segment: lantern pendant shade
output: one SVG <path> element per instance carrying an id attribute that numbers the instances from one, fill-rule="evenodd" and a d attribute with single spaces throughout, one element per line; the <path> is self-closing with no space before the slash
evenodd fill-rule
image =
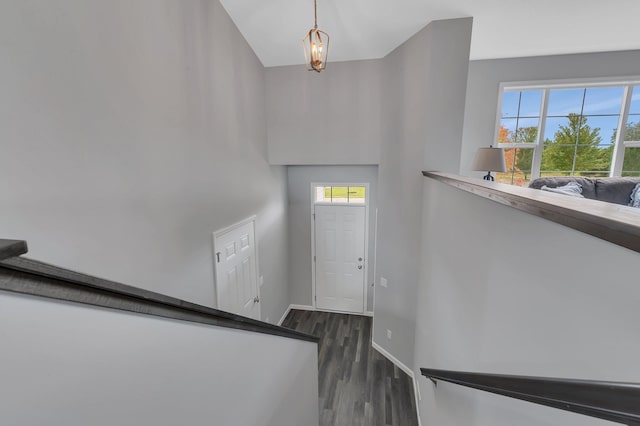
<path id="1" fill-rule="evenodd" d="M 306 35 L 303 40 L 303 45 L 305 57 L 305 61 L 308 71 L 313 71 L 320 72 L 327 67 L 326 66 L 328 56 L 329 40 L 329 35 L 325 32 L 318 29 L 317 18 L 317 0 L 314 0 L 314 26 Z"/>
<path id="2" fill-rule="evenodd" d="M 305 56 L 305 61 L 308 71 L 314 71 L 321 72 L 326 66 L 328 54 L 329 40 L 329 35 L 325 32 L 315 28 L 310 30 L 303 40 L 303 44 Z"/>

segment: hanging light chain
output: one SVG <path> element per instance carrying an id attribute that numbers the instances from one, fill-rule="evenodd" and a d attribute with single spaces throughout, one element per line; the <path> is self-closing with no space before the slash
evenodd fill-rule
<path id="1" fill-rule="evenodd" d="M 317 0 L 314 0 L 314 14 L 315 20 L 314 29 L 316 29 L 318 28 L 317 19 Z"/>

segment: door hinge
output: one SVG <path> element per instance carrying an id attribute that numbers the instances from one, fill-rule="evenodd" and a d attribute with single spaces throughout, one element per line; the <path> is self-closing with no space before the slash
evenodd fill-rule
<path id="1" fill-rule="evenodd" d="M 316 218 L 316 214 L 314 213 L 312 214 L 314 221 Z"/>
<path id="2" fill-rule="evenodd" d="M 217 252 L 216 255 L 218 264 L 219 262 L 220 264 L 220 256 L 221 252 Z"/>
<path id="3" fill-rule="evenodd" d="M 315 263 L 316 261 L 316 257 L 314 254 L 313 259 Z"/>

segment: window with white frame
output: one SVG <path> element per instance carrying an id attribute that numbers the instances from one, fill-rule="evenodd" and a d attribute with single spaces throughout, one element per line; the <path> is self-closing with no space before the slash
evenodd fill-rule
<path id="1" fill-rule="evenodd" d="M 344 204 L 366 204 L 366 186 L 314 186 L 314 202 L 317 203 Z"/>
<path id="2" fill-rule="evenodd" d="M 550 176 L 574 176 L 593 177 L 616 176 L 640 176 L 640 81 L 620 83 L 614 83 L 514 86 L 505 85 L 502 89 L 496 135 L 496 144 L 505 149 L 507 172 L 497 174 L 496 181 L 524 186 L 532 179 Z"/>

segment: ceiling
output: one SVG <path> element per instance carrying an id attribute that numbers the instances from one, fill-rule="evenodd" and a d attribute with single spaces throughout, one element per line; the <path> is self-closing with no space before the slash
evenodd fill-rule
<path id="1" fill-rule="evenodd" d="M 433 20 L 473 16 L 474 22 L 470 59 L 483 59 L 631 49 L 640 49 L 640 36 L 638 24 L 640 13 L 640 0 L 362 0 L 318 0 L 318 27 L 331 35 L 329 62 L 378 58 L 383 57 Z M 264 65 L 268 67 L 274 66 L 300 64 L 304 62 L 301 40 L 313 25 L 313 0 L 221 0 L 222 4 Z"/>

